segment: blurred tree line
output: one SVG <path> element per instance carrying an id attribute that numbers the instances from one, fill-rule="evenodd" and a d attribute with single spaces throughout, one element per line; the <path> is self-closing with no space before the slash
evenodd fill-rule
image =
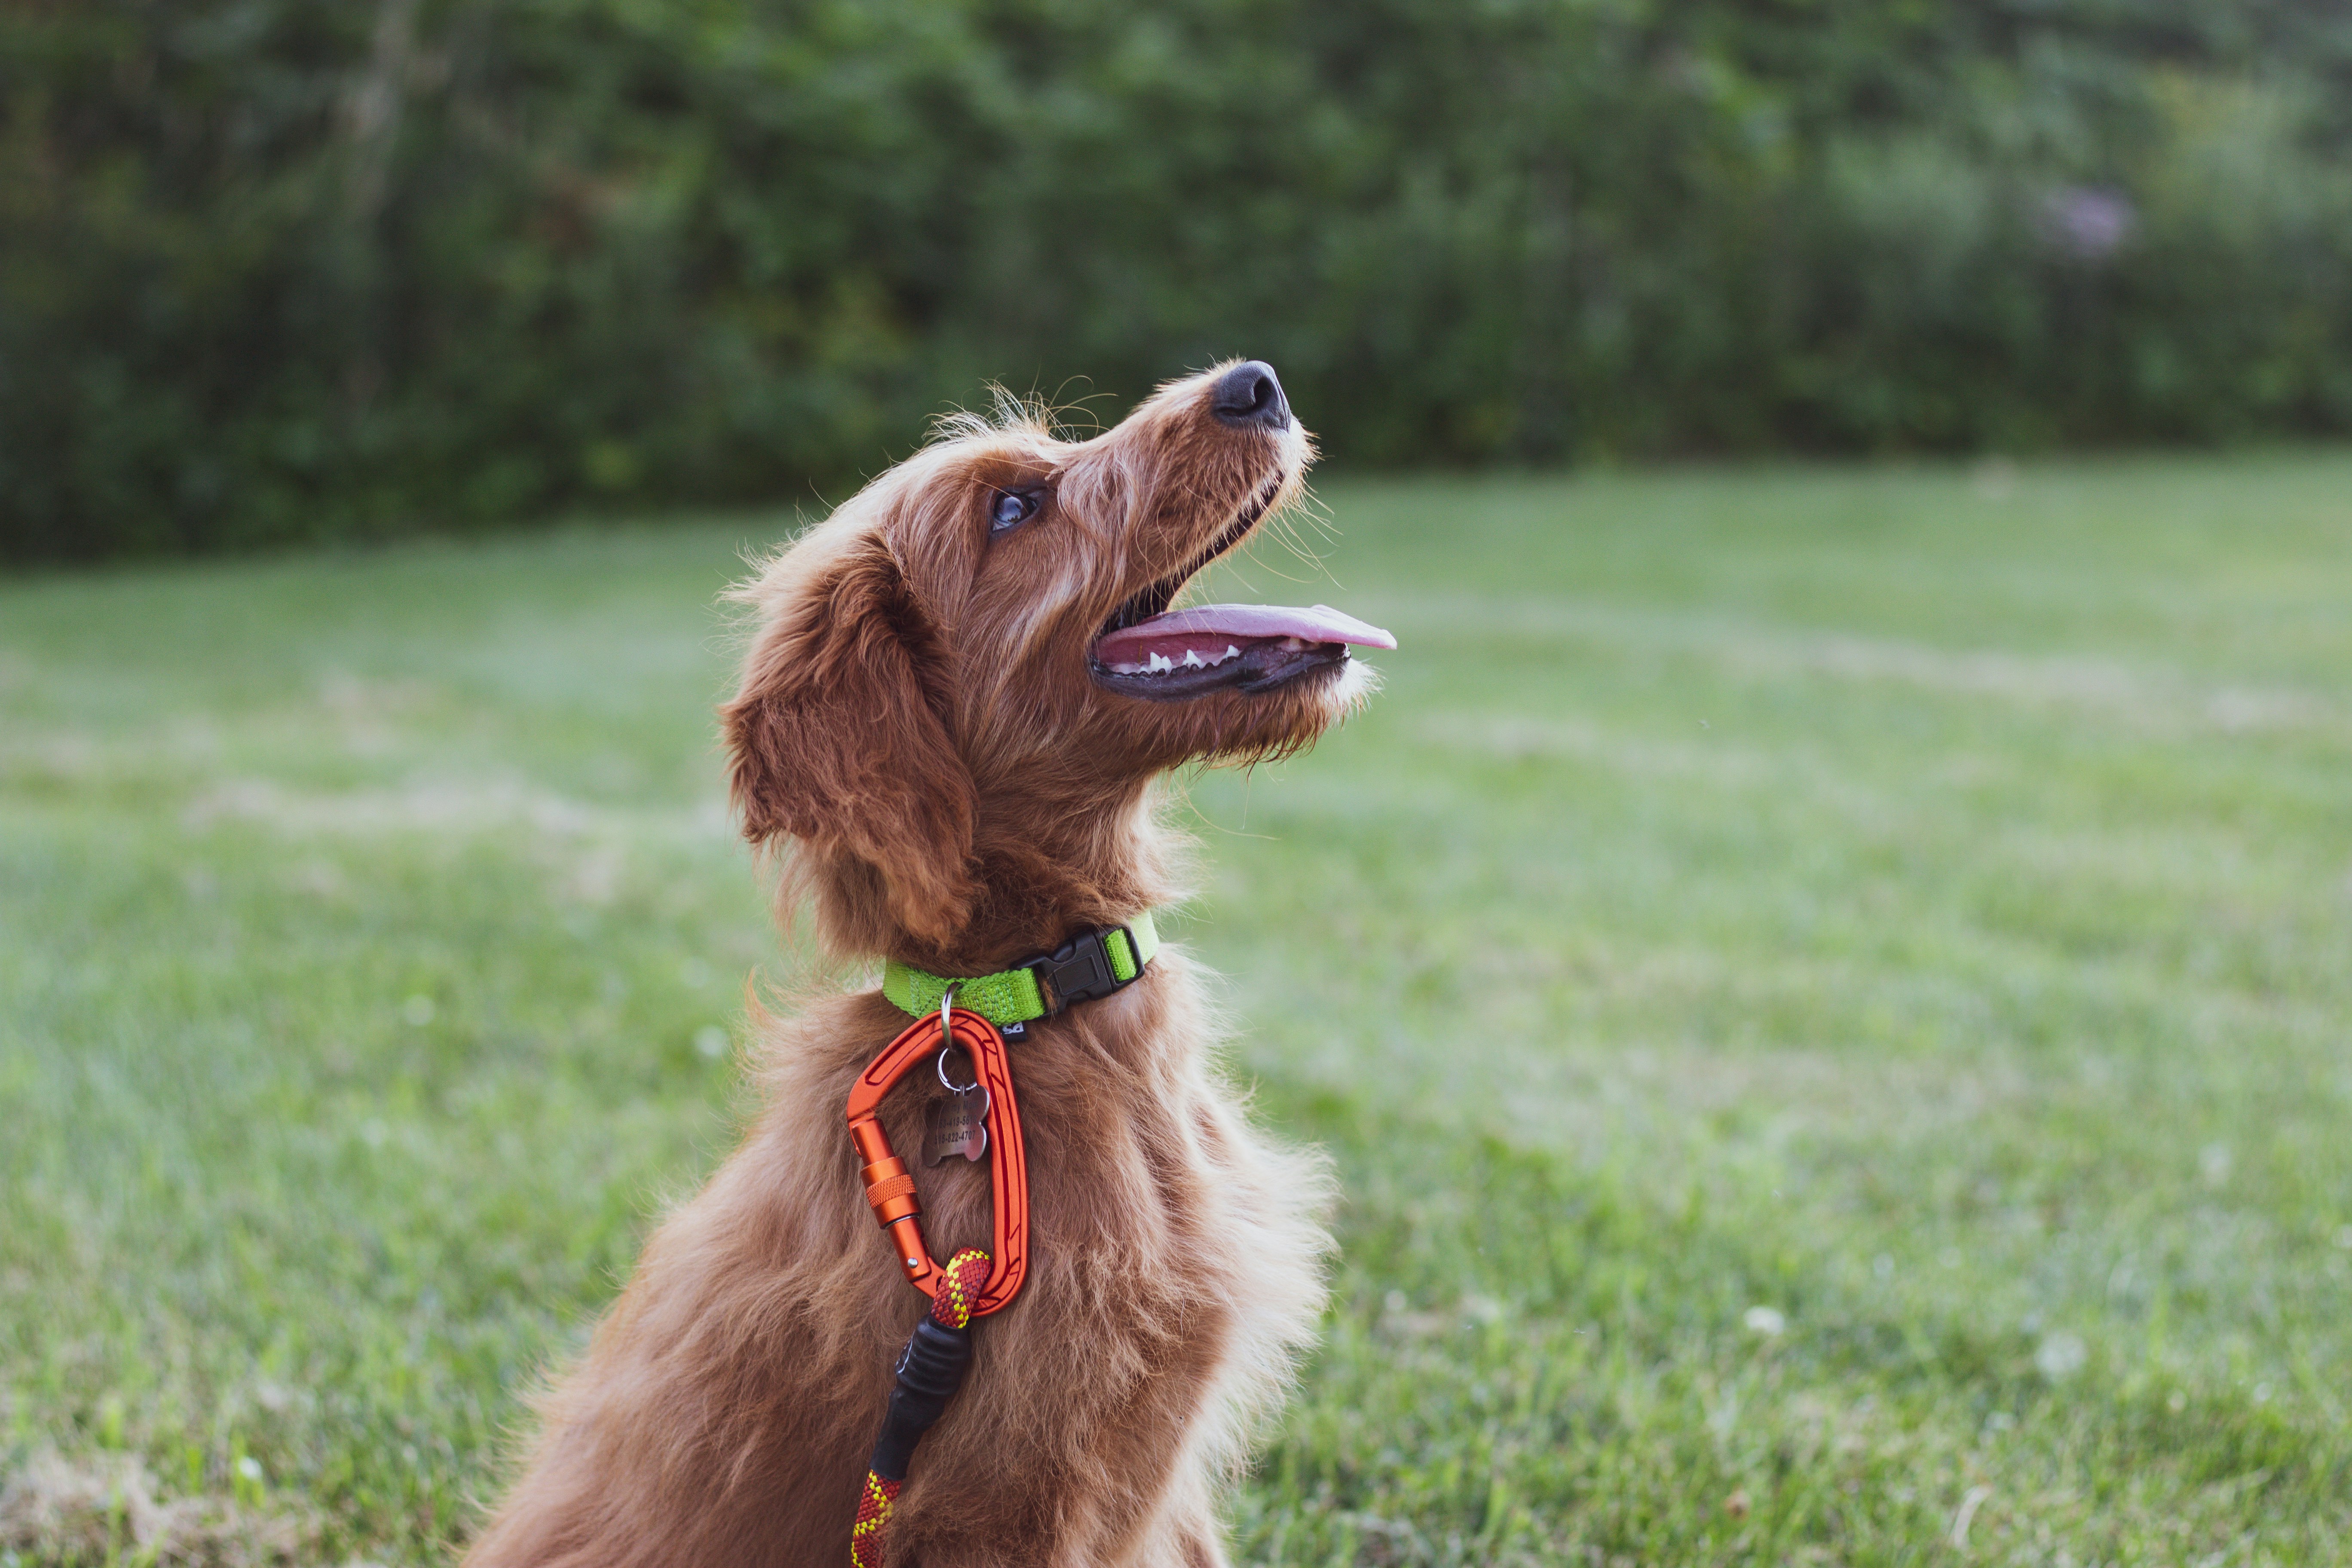
<path id="1" fill-rule="evenodd" d="M 918 441 L 927 416 L 997 379 L 1116 413 L 1160 378 L 1233 353 L 1270 358 L 1332 455 L 1368 465 L 1541 462 L 1694 452 L 1951 450 L 2343 432 L 2352 426 L 2352 13 L 2340 0 L 0 0 L 0 556 L 64 558 L 490 524 L 551 510 L 835 494 Z"/>

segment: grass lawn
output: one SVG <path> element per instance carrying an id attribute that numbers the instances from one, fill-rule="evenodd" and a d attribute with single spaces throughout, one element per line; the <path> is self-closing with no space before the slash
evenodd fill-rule
<path id="1" fill-rule="evenodd" d="M 2352 456 L 2306 454 L 1963 470 L 1809 470 L 1329 485 L 1334 584 L 1262 549 L 1239 594 L 1331 601 L 1399 633 L 1374 709 L 1303 760 L 1182 785 L 1203 843 L 1199 899 L 1164 927 L 1225 973 L 1263 1116 L 1332 1151 L 1347 1190 L 1328 1342 L 1234 1509 L 1235 1555 L 1260 1563 L 2345 1564 L 2352 1536 Z M 730 1142 L 745 976 L 796 977 L 725 817 L 709 713 L 729 662 L 713 593 L 782 518 L 0 584 L 0 1565 L 181 1553 L 223 1561 L 420 1563 L 464 1538 L 536 1366 L 578 1343 L 662 1203 L 690 1190 Z"/>

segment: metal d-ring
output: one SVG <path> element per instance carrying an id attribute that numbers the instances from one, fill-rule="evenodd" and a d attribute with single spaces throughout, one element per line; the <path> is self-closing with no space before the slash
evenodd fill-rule
<path id="1" fill-rule="evenodd" d="M 940 1008 L 941 1047 L 935 1060 L 935 1072 L 942 1086 L 952 1093 L 963 1094 L 979 1086 L 979 1080 L 976 1063 L 974 1081 L 971 1084 L 958 1087 L 949 1079 L 945 1063 L 950 1052 L 959 1047 L 954 1044 L 950 1012 L 957 986 L 950 984 L 944 989 Z"/>

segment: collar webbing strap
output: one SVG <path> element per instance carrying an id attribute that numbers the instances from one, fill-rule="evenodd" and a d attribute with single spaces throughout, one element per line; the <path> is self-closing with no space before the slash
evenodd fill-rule
<path id="1" fill-rule="evenodd" d="M 954 1005 L 978 1013 L 998 1026 L 1026 1022 L 1049 1016 L 1072 1003 L 1109 994 L 1139 977 L 1156 953 L 1159 942 L 1150 913 L 1144 910 L 1127 925 L 1087 932 L 1049 954 L 1043 954 L 1003 971 L 975 977 L 955 978 L 935 975 L 893 960 L 886 963 L 882 989 L 885 997 L 903 1011 L 917 1016 L 937 1012 L 949 985 L 955 986 Z"/>

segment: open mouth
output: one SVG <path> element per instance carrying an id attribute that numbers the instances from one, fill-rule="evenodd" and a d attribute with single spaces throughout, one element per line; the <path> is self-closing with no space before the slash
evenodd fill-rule
<path id="1" fill-rule="evenodd" d="M 1092 673 L 1098 683 L 1124 694 L 1165 700 L 1186 700 L 1227 688 L 1251 694 L 1266 692 L 1313 672 L 1346 664 L 1350 645 L 1394 648 L 1391 635 L 1323 605 L 1306 608 L 1242 605 L 1205 605 L 1171 612 L 1167 607 L 1187 582 L 1246 536 L 1279 493 L 1282 475 L 1277 472 L 1201 555 L 1181 570 L 1153 584 L 1123 604 L 1103 626 L 1091 650 Z"/>

